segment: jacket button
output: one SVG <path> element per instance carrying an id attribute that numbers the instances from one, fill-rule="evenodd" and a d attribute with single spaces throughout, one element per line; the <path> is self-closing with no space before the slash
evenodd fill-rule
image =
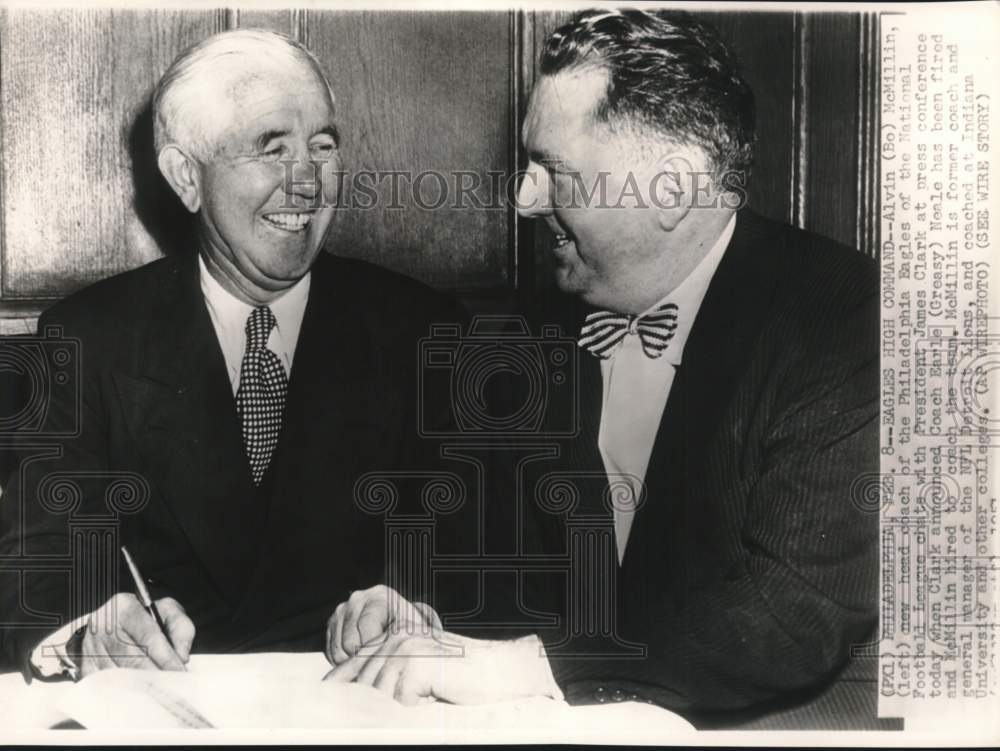
<path id="1" fill-rule="evenodd" d="M 607 691 L 603 686 L 600 686 L 594 690 L 593 695 L 596 702 L 602 704 L 608 702 Z"/>
<path id="2" fill-rule="evenodd" d="M 641 698 L 639 694 L 634 692 L 630 694 L 629 693 L 628 700 L 631 701 L 639 701 Z"/>
<path id="3" fill-rule="evenodd" d="M 625 700 L 626 696 L 624 691 L 620 688 L 616 688 L 613 692 L 611 697 L 613 702 L 621 702 Z"/>

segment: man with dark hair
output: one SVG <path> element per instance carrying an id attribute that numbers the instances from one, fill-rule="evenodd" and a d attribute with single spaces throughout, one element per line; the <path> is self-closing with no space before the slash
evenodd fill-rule
<path id="1" fill-rule="evenodd" d="M 852 645 L 864 642 L 876 624 L 877 518 L 851 501 L 856 480 L 877 470 L 878 362 L 878 276 L 871 259 L 825 239 L 759 217 L 741 205 L 754 145 L 754 100 L 726 48 L 708 27 L 685 14 L 603 10 L 582 13 L 547 39 L 522 134 L 530 162 L 519 194 L 520 213 L 544 221 L 553 233 L 557 291 L 540 301 L 541 319 L 580 333 L 580 433 L 562 443 L 558 461 L 525 467 L 526 514 L 550 556 L 575 555 L 567 541 L 567 516 L 593 518 L 598 532 L 570 575 L 571 587 L 538 577 L 525 596 L 530 610 L 561 613 L 561 627 L 507 642 L 446 635 L 435 641 L 408 635 L 380 589 L 357 595 L 335 614 L 331 630 L 332 678 L 368 682 L 409 701 L 428 696 L 463 702 L 540 693 L 586 702 L 642 698 L 693 716 L 760 708 L 804 698 L 830 682 L 846 664 Z M 555 464 L 562 477 L 577 478 L 578 506 L 555 516 L 530 498 Z M 450 643 L 461 660 L 405 659 L 426 649 L 446 655 Z M 555 591 L 563 601 L 547 608 L 542 603 Z"/>
<path id="2" fill-rule="evenodd" d="M 656 15 L 630 12 L 598 11 L 580 14 L 575 21 L 554 31 L 545 42 L 538 65 L 543 80 L 563 72 L 604 71 L 607 89 L 592 111 L 593 121 L 618 130 L 629 127 L 658 139 L 679 140 L 699 147 L 712 163 L 714 183 L 726 188 L 726 179 L 744 180 L 752 164 L 755 139 L 755 105 L 752 91 L 740 75 L 732 54 L 710 27 L 690 15 L 671 13 Z"/>

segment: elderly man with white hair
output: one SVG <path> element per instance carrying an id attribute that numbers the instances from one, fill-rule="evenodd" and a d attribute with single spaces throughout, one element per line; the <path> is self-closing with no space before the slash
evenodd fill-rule
<path id="1" fill-rule="evenodd" d="M 0 621 L 15 624 L 24 612 L 46 615 L 60 626 L 30 626 L 0 630 L 3 658 L 34 677 L 81 676 L 111 666 L 182 669 L 192 651 L 322 650 L 325 619 L 350 591 L 384 579 L 383 521 L 354 505 L 353 484 L 366 472 L 400 468 L 422 457 L 416 422 L 416 345 L 432 323 L 461 320 L 461 307 L 414 281 L 365 263 L 321 252 L 335 214 L 340 161 L 332 89 L 312 53 L 288 37 L 260 30 L 237 30 L 214 35 L 182 53 L 164 74 L 154 94 L 155 142 L 160 172 L 196 220 L 198 247 L 100 282 L 60 302 L 41 317 L 39 331 L 58 326 L 81 344 L 80 404 L 55 396 L 48 406 L 45 433 L 64 436 L 57 449 L 39 458 L 25 442 L 20 469 L 5 487 L 2 554 L 76 555 L 74 572 L 40 571 L 0 593 Z M 107 518 L 109 483 L 124 477 L 138 489 L 135 507 L 115 519 L 118 537 L 142 571 L 163 625 L 142 604 L 125 565 L 84 550 L 47 494 L 51 477 L 68 478 L 80 496 L 73 517 Z"/>

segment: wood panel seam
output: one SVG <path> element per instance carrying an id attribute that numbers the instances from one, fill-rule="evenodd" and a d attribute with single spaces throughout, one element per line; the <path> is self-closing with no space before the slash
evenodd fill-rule
<path id="1" fill-rule="evenodd" d="M 799 228 L 806 229 L 807 207 L 807 191 L 809 144 L 809 79 L 810 44 L 809 35 L 811 25 L 808 21 L 808 13 L 796 12 L 793 17 L 793 31 L 794 43 L 793 66 L 792 107 L 792 149 L 791 172 L 790 221 Z"/>
<path id="2" fill-rule="evenodd" d="M 879 196 L 878 186 L 879 168 L 878 140 L 880 129 L 880 61 L 878 52 L 879 36 L 879 19 L 877 13 L 862 13 L 861 17 L 859 46 L 858 117 L 858 163 L 856 235 L 856 245 L 858 249 L 874 257 L 878 258 L 878 242 L 879 220 L 878 216 Z"/>

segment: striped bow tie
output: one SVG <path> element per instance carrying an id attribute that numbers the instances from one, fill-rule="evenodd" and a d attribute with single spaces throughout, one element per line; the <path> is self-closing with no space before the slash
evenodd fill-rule
<path id="1" fill-rule="evenodd" d="M 671 303 L 667 303 L 642 316 L 628 315 L 602 311 L 588 315 L 581 330 L 579 345 L 596 356 L 605 359 L 611 357 L 613 351 L 627 333 L 638 333 L 644 353 L 651 358 L 659 358 L 667 347 L 677 326 L 678 305 Z"/>

